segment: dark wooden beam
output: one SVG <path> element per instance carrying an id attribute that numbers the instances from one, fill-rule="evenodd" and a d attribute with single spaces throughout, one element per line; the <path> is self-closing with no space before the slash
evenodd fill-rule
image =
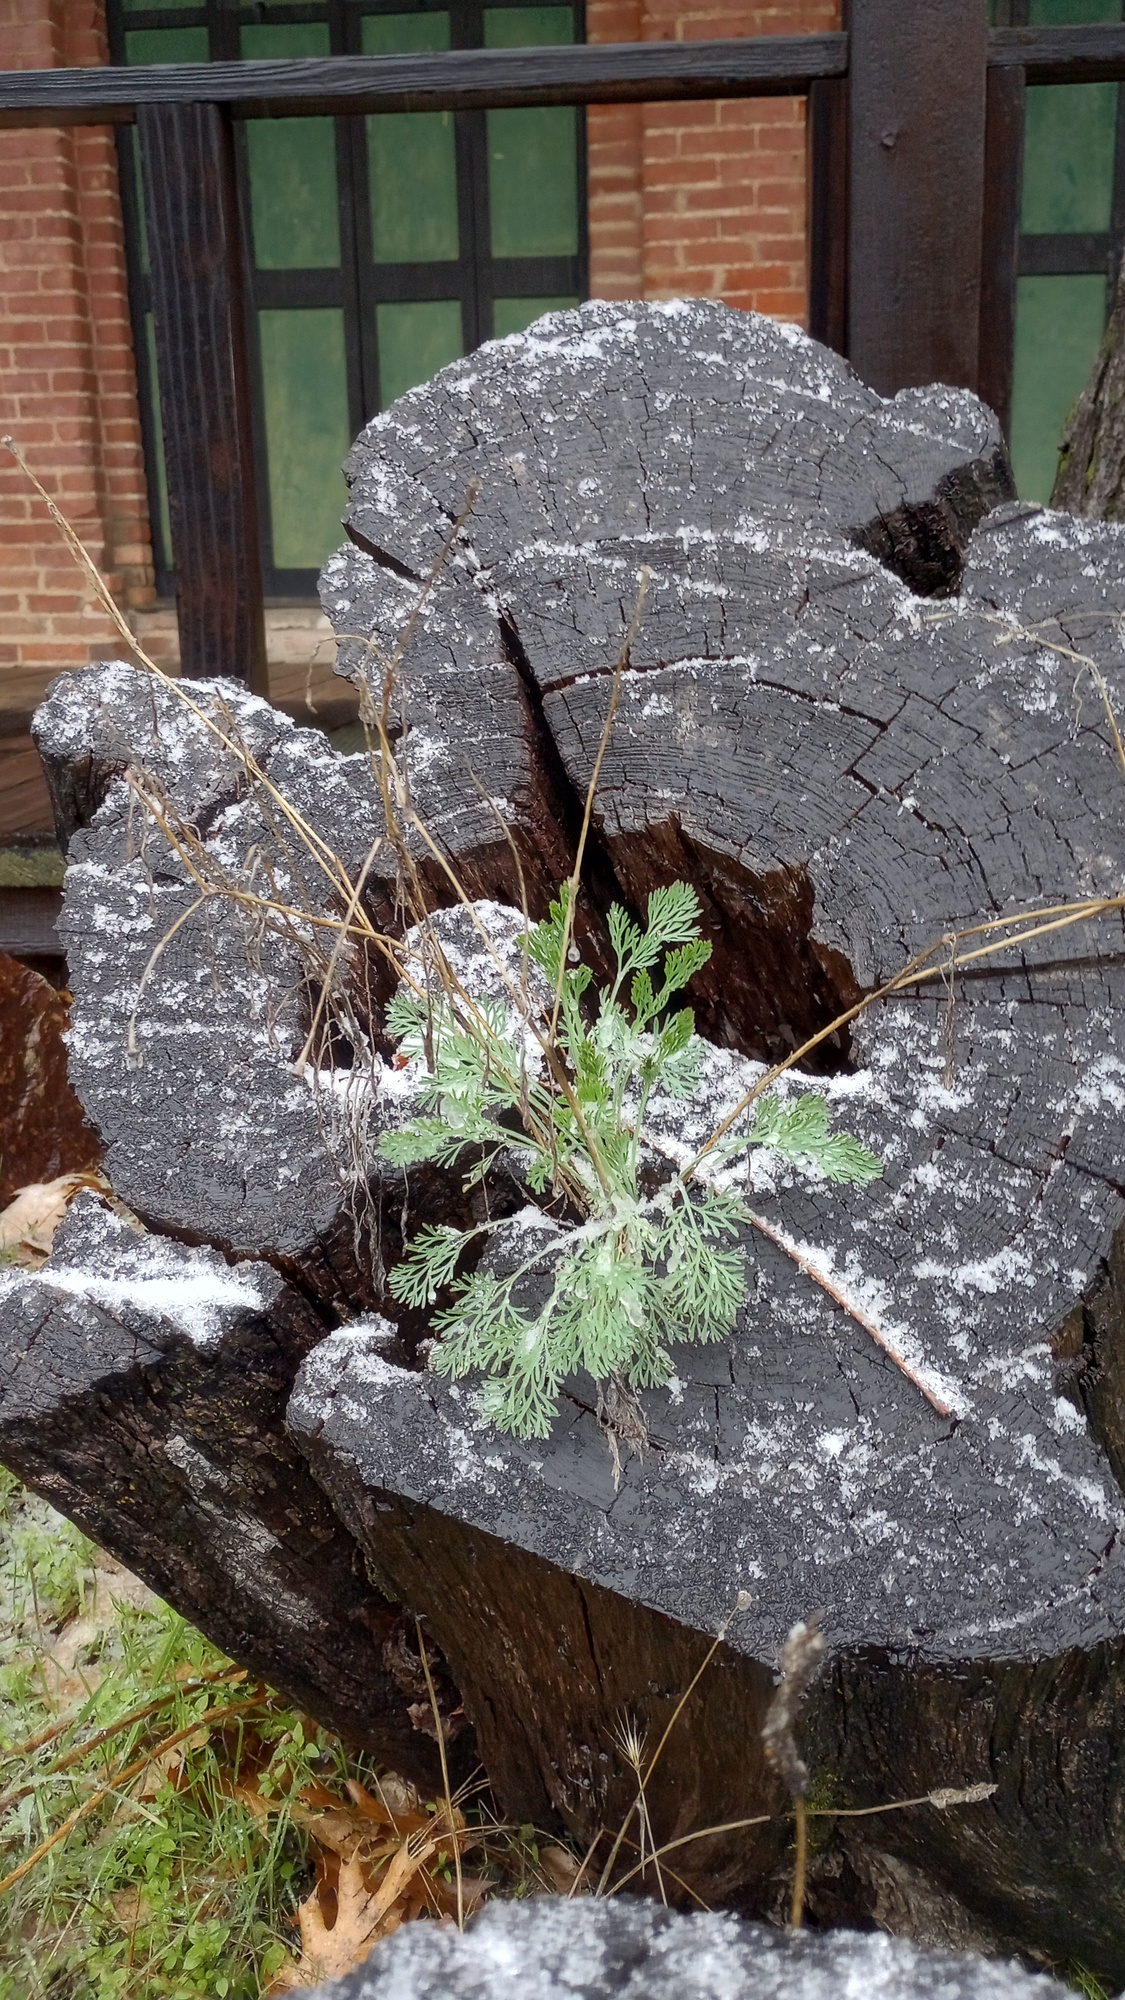
<path id="1" fill-rule="evenodd" d="M 845 79 L 817 80 L 809 88 L 807 110 L 808 167 L 807 174 L 808 206 L 807 231 L 808 253 L 808 332 L 842 355 L 847 355 L 848 135 L 848 87 Z"/>
<path id="2" fill-rule="evenodd" d="M 36 960 L 60 960 L 63 954 L 56 927 L 61 904 L 61 890 L 39 888 L 0 888 L 0 950 L 13 957 Z"/>
<path id="3" fill-rule="evenodd" d="M 0 73 L 0 126 L 132 121 L 139 106 L 212 100 L 229 106 L 233 117 L 314 115 L 772 95 L 802 95 L 815 78 L 843 76 L 847 66 L 847 35 L 838 33 L 687 42 L 454 51 L 437 54 L 44 70 Z"/>
<path id="4" fill-rule="evenodd" d="M 991 68 L 987 79 L 984 200 L 980 316 L 979 392 L 999 417 L 1006 436 L 1010 433 L 1012 377 L 1015 333 L 1016 291 L 1020 252 L 1020 214 L 1026 75 L 1021 67 Z"/>
<path id="5" fill-rule="evenodd" d="M 1019 243 L 1019 276 L 1084 274 L 1100 269 L 1112 276 L 1114 252 L 1114 235 L 1109 230 L 1097 232 L 1023 233 Z M 1012 71 L 993 72 L 1006 78 Z"/>
<path id="6" fill-rule="evenodd" d="M 1048 27 L 1010 27 L 993 29 L 989 35 L 988 59 L 991 66 L 1023 67 L 1029 85 L 1125 80 L 1125 23 L 1100 23 L 1080 26 Z"/>
<path id="7" fill-rule="evenodd" d="M 850 35 L 850 194 L 848 343 L 850 357 L 862 378 L 883 394 L 936 380 L 972 388 L 977 386 L 983 201 L 987 30 L 983 0 L 852 0 Z"/>
<path id="8" fill-rule="evenodd" d="M 176 573 L 181 666 L 185 674 L 232 675 L 267 694 L 261 563 L 255 490 L 244 302 L 244 273 L 231 120 L 225 109 L 213 103 L 142 105 L 138 113 L 172 541 Z"/>

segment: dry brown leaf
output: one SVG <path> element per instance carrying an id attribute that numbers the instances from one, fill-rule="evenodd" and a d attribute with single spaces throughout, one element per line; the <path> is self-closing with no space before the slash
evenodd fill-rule
<path id="1" fill-rule="evenodd" d="M 573 1853 L 556 1845 L 548 1845 L 541 1849 L 539 1855 L 539 1867 L 550 1888 L 559 1895 L 568 1895 L 573 1891 L 580 1871 L 581 1864 Z"/>
<path id="2" fill-rule="evenodd" d="M 298 1989 L 306 1989 L 343 1975 L 365 1960 L 381 1932 L 376 1897 L 366 1888 L 363 1866 L 358 1856 L 341 1863 L 336 1889 L 336 1915 L 334 1925 L 327 1927 L 316 1888 L 299 1907 L 298 1916 L 302 1950 L 300 1959 L 282 1966 L 266 1991 L 271 1996 Z"/>
<path id="3" fill-rule="evenodd" d="M 423 1803 L 421 1795 L 413 1784 L 395 1772 L 388 1771 L 381 1774 L 375 1782 L 379 1798 L 387 1810 L 397 1819 L 412 1813 L 422 1815 Z"/>
<path id="4" fill-rule="evenodd" d="M 50 1253 L 55 1232 L 74 1196 L 82 1186 L 102 1186 L 99 1177 L 86 1173 L 62 1175 L 48 1183 L 32 1183 L 19 1189 L 0 1215 L 0 1255 L 23 1268 L 38 1269 L 45 1263 Z"/>

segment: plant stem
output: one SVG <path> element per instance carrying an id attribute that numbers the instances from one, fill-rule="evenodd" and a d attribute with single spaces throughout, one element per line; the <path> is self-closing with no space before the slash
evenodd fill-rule
<path id="1" fill-rule="evenodd" d="M 796 1847 L 790 1919 L 790 1927 L 794 1930 L 800 1930 L 802 1926 L 805 1900 L 807 1863 L 807 1829 L 806 1806 L 804 1798 L 798 1794 L 793 1800 L 796 1835 Z"/>
<path id="2" fill-rule="evenodd" d="M 415 1621 L 420 1656 L 433 1715 L 442 1777 L 446 1812 L 453 1844 L 456 1886 L 458 1930 L 464 1930 L 464 1891 L 459 1834 L 454 1821 L 454 1811 L 450 1786 L 443 1728 L 434 1685 L 430 1670 L 420 1618 L 416 1616 Z"/>

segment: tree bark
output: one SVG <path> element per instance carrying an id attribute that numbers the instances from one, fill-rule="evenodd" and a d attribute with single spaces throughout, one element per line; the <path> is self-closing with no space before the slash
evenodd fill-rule
<path id="1" fill-rule="evenodd" d="M 1082 517 L 1111 521 L 1125 518 L 1125 265 L 1118 274 L 1112 310 L 1093 370 L 1064 429 L 1051 505 Z"/>

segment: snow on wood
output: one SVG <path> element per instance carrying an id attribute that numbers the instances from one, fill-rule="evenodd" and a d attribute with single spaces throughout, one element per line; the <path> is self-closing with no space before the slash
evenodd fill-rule
<path id="1" fill-rule="evenodd" d="M 1120 1143 L 1125 1057 L 1119 911 L 891 997 L 824 1037 L 806 1067 L 886 1171 L 881 1184 L 842 1191 L 762 1162 L 750 1174 L 752 1291 L 730 1342 L 676 1351 L 674 1382 L 642 1397 L 652 1448 L 614 1464 L 589 1381 L 570 1382 L 553 1437 L 532 1447 L 499 1436 L 481 1417 L 474 1388 L 426 1372 L 427 1323 L 396 1308 L 385 1279 L 421 1222 L 469 1219 L 458 1175 L 389 1167 L 378 1135 L 408 1114 L 417 1078 L 396 1066 L 381 1024 L 395 981 L 376 950 L 325 943 L 366 860 L 363 912 L 376 930 L 404 924 L 377 775 L 235 689 L 195 686 L 197 713 L 119 664 L 58 682 L 36 725 L 72 861 L 63 922 L 75 992 L 71 1071 L 116 1190 L 156 1234 L 214 1246 L 236 1276 L 269 1268 L 315 1318 L 315 1338 L 288 1354 L 289 1429 L 352 1547 L 389 1598 L 423 1614 L 456 1682 L 505 1810 L 593 1837 L 630 1798 L 612 1733 L 623 1713 L 659 1732 L 715 1634 L 726 1638 L 665 1754 L 649 1800 L 661 1836 L 782 1806 L 758 1737 L 778 1645 L 794 1621 L 822 1610 L 833 1666 L 809 1702 L 811 1761 L 855 1804 L 988 1781 L 998 1789 L 974 1809 L 881 1819 L 881 1851 L 961 1899 L 992 1939 L 1124 1976 L 1125 1895 L 1113 1859 L 1125 1794 L 1115 1739 L 1125 1725 L 1125 1360 Z M 606 911 L 680 877 L 697 887 L 714 953 L 692 994 L 711 1051 L 700 1103 L 657 1105 L 653 1136 L 667 1162 L 682 1162 L 753 1082 L 946 933 L 1041 905 L 1121 893 L 1124 776 L 1102 698 L 1121 699 L 1125 534 L 1016 504 L 995 419 L 964 392 L 914 389 L 884 403 L 804 335 L 710 304 L 581 307 L 459 362 L 369 424 L 350 456 L 349 545 L 325 565 L 323 598 L 369 717 L 384 704 L 409 802 L 434 839 L 406 829 L 433 905 L 453 903 L 447 855 L 482 921 L 515 940 L 522 887 L 536 916 L 569 868 L 625 631 L 648 578 L 590 828 L 581 945 L 604 965 Z M 702 1894 L 766 1907 L 789 1835 L 783 1820 L 683 1850 L 681 1870 Z M 471 914 L 438 919 L 471 985 L 490 967 Z M 526 1191 L 506 1168 L 485 1189 L 492 1217 L 522 1230 Z M 857 1821 L 832 1851 L 850 1854 L 851 1915 L 871 1915 Z M 0 1341 L 13 1353 L 19 1287 L 0 1303 Z M 304 1046 L 327 978 L 333 1029 Z M 873 1330 L 910 1365 L 945 1415 L 901 1373 Z"/>

